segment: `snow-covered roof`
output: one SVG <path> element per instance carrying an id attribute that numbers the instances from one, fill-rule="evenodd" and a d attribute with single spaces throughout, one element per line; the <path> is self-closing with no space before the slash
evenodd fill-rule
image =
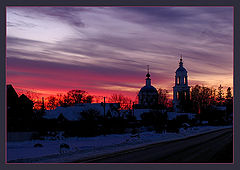
<path id="1" fill-rule="evenodd" d="M 72 121 L 76 121 L 81 119 L 80 113 L 83 111 L 91 109 L 98 111 L 99 111 L 100 115 L 104 115 L 104 108 L 103 104 L 99 103 L 83 103 L 81 104 L 77 104 L 73 106 L 65 107 L 58 107 L 54 110 L 46 110 L 46 112 L 44 116 L 43 117 L 47 119 L 56 119 L 62 114 L 67 120 Z M 110 111 L 112 115 L 113 116 L 118 115 L 115 110 L 119 108 L 119 104 L 117 103 L 106 103 L 105 106 L 105 113 L 107 114 L 108 111 Z"/>
<path id="2" fill-rule="evenodd" d="M 168 120 L 172 120 L 177 118 L 179 116 L 187 115 L 188 117 L 188 119 L 194 119 L 196 114 L 194 113 L 183 113 L 171 112 L 167 112 L 168 118 Z"/>
<path id="3" fill-rule="evenodd" d="M 226 106 L 214 106 L 215 109 L 221 111 L 225 111 L 226 110 Z"/>
<path id="4" fill-rule="evenodd" d="M 54 110 L 46 110 L 46 114 L 45 112 L 44 118 L 49 119 L 57 119 L 61 114 L 68 120 L 72 121 L 76 120 L 75 121 L 80 119 L 80 112 L 84 110 L 78 106 L 72 106 L 70 107 L 58 107 Z"/>
<path id="5" fill-rule="evenodd" d="M 189 120 L 190 118 L 191 120 L 196 118 L 196 114 L 194 113 L 183 113 L 171 112 L 167 112 L 168 118 L 168 120 L 172 120 L 177 118 L 178 116 L 187 115 Z M 136 120 L 140 120 L 142 119 L 141 116 L 143 113 L 147 113 L 152 111 L 152 109 L 134 109 L 134 113 L 133 114 L 136 118 Z M 119 112 L 123 113 L 128 112 L 128 110 L 122 110 Z"/>

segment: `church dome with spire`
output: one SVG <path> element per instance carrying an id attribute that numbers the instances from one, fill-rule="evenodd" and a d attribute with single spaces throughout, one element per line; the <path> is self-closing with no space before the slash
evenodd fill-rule
<path id="1" fill-rule="evenodd" d="M 148 73 L 146 75 L 146 85 L 143 87 L 141 89 L 139 93 L 147 93 L 148 92 L 157 93 L 157 92 L 156 88 L 151 85 L 151 82 L 149 70 L 148 69 Z"/>
<path id="2" fill-rule="evenodd" d="M 188 102 L 189 102 L 190 98 L 190 86 L 188 86 L 188 77 L 187 70 L 183 67 L 182 54 L 180 60 L 179 64 L 179 68 L 176 71 L 175 81 L 175 85 L 173 88 L 173 100 L 174 110 L 177 112 L 182 112 L 186 111 L 186 107 Z"/>
<path id="3" fill-rule="evenodd" d="M 157 93 L 157 91 L 155 87 L 151 86 L 145 86 L 143 87 L 142 87 L 139 93 L 141 94 L 142 93 Z"/>
<path id="4" fill-rule="evenodd" d="M 150 73 L 149 72 L 149 68 L 148 66 L 148 71 L 146 75 L 146 85 L 140 89 L 140 90 L 138 94 L 139 104 L 143 106 L 147 107 L 155 105 L 157 105 L 158 101 L 158 93 L 156 88 L 151 85 Z"/>
<path id="5" fill-rule="evenodd" d="M 179 64 L 179 67 L 176 71 L 176 73 L 180 73 L 179 72 L 186 74 L 187 72 L 187 70 L 183 67 L 182 56 L 181 56 Z"/>

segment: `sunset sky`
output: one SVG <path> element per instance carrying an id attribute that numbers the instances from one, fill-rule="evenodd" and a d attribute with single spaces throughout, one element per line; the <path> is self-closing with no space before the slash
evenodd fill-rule
<path id="1" fill-rule="evenodd" d="M 23 89 L 32 90 L 39 93 L 45 97 L 59 93 L 64 93 L 72 89 L 79 89 L 87 91 L 90 95 L 109 96 L 115 93 L 121 93 L 134 99 L 141 87 L 145 85 L 146 66 L 150 64 L 150 71 L 153 87 L 168 89 L 171 95 L 174 84 L 175 72 L 178 67 L 179 57 L 182 53 L 184 65 L 188 72 L 190 87 L 197 84 L 216 88 L 221 84 L 226 92 L 227 87 L 233 87 L 233 7 L 228 7 L 7 7 L 7 84 L 12 84 L 17 91 Z"/>

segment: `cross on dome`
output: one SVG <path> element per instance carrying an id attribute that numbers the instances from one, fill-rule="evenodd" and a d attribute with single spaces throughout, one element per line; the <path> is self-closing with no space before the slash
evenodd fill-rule
<path id="1" fill-rule="evenodd" d="M 147 65 L 147 72 L 146 77 L 149 78 L 150 76 L 149 69 L 149 65 Z"/>
<path id="2" fill-rule="evenodd" d="M 182 53 L 180 57 L 181 57 L 180 59 L 179 66 L 182 67 L 183 65 L 182 58 Z"/>

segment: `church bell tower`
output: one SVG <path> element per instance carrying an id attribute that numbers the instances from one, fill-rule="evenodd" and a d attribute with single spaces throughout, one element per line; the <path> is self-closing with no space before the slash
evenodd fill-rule
<path id="1" fill-rule="evenodd" d="M 190 88 L 188 85 L 188 78 L 187 71 L 183 66 L 182 54 L 180 60 L 179 64 L 179 68 L 176 71 L 175 81 L 175 85 L 173 88 L 173 104 L 175 112 L 186 112 L 187 108 L 187 104 L 189 103 L 190 99 Z"/>

